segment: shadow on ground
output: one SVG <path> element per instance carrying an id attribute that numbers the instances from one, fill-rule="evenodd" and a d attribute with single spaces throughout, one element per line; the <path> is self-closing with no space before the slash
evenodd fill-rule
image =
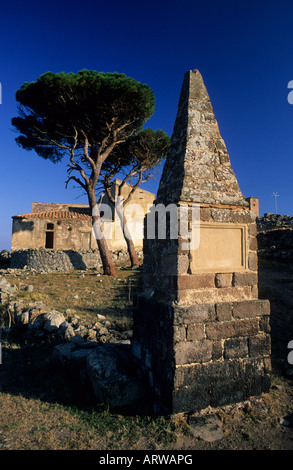
<path id="1" fill-rule="evenodd" d="M 52 354 L 54 343 L 50 344 L 44 344 L 28 345 L 18 342 L 18 344 L 14 343 L 14 347 L 10 345 L 2 346 L 2 363 L 0 366 L 0 393 L 6 393 L 17 396 L 21 396 L 27 399 L 34 399 L 53 404 L 59 404 L 64 406 L 86 411 L 109 409 L 108 405 L 98 402 L 88 377 L 84 375 L 78 375 L 75 370 L 74 373 L 55 360 Z M 111 411 L 131 416 L 153 416 L 152 399 L 146 392 L 146 396 L 141 400 L 128 406 L 115 408 Z"/>

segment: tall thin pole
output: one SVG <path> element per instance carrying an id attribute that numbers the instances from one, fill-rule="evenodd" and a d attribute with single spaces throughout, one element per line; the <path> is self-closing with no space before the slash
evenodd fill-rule
<path id="1" fill-rule="evenodd" d="M 279 195 L 276 191 L 275 193 L 274 191 L 273 196 L 275 199 L 275 212 L 277 215 L 277 197 L 279 197 Z"/>

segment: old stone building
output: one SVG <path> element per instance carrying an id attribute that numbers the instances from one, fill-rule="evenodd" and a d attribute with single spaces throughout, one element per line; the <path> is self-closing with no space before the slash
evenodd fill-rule
<path id="1" fill-rule="evenodd" d="M 11 250 L 43 249 L 56 250 L 96 250 L 97 245 L 93 231 L 91 214 L 88 205 L 80 204 L 46 203 L 33 202 L 32 207 L 32 212 L 13 216 Z M 130 230 L 134 235 L 134 243 L 137 248 L 142 248 L 143 240 L 143 219 L 148 209 L 153 203 L 155 195 L 138 187 L 124 210 L 130 225 Z M 101 214 L 103 218 L 105 234 L 107 234 L 109 248 L 113 250 L 126 249 L 126 245 L 116 212 L 106 196 L 102 196 L 100 200 Z M 114 200 L 118 193 L 118 187 L 121 181 L 116 180 L 112 188 L 112 193 Z M 126 198 L 131 189 L 131 185 L 125 185 L 121 195 Z"/>

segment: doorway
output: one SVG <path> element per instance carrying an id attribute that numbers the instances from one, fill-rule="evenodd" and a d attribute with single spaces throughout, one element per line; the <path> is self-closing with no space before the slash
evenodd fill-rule
<path id="1" fill-rule="evenodd" d="M 45 248 L 48 249 L 53 249 L 54 247 L 54 224 L 48 222 L 47 227 L 45 241 Z"/>

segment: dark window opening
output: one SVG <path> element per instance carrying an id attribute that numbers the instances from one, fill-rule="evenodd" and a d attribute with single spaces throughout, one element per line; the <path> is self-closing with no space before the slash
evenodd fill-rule
<path id="1" fill-rule="evenodd" d="M 52 223 L 47 223 L 47 230 L 54 230 L 54 224 Z"/>
<path id="2" fill-rule="evenodd" d="M 52 231 L 47 231 L 46 234 L 45 248 L 49 249 L 53 249 L 54 243 L 54 232 Z"/>

